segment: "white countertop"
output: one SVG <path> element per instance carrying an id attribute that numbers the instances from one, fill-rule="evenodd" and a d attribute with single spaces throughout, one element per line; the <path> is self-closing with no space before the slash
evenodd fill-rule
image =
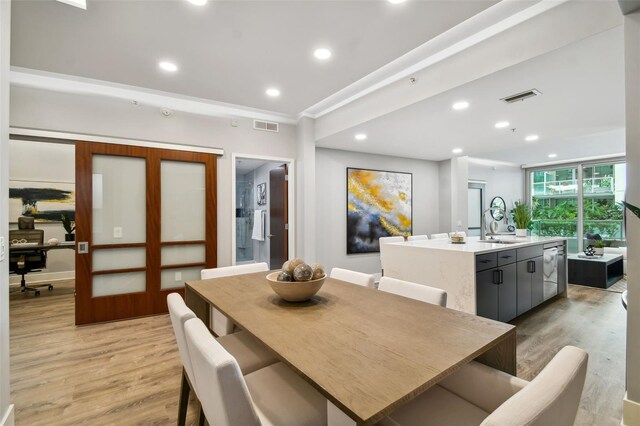
<path id="1" fill-rule="evenodd" d="M 520 237 L 499 235 L 495 239 L 504 240 L 515 241 L 515 243 L 504 244 L 480 242 L 480 237 L 465 237 L 465 244 L 452 244 L 449 239 L 409 241 L 389 244 L 396 245 L 426 249 L 431 250 L 443 250 L 476 254 L 495 252 L 503 250 L 520 248 L 528 246 L 552 242 L 561 242 L 567 239 L 563 237 L 540 237 L 536 236 Z"/>

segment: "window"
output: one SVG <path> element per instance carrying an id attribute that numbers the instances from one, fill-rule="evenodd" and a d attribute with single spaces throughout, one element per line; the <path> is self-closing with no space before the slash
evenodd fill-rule
<path id="1" fill-rule="evenodd" d="M 582 251 L 586 244 L 585 234 L 600 234 L 606 246 L 626 246 L 624 227 L 624 211 L 620 203 L 624 199 L 626 188 L 626 164 L 621 161 L 604 163 L 571 165 L 550 169 L 529 170 L 529 197 L 532 208 L 532 235 L 547 236 L 560 236 L 568 238 L 568 248 L 570 252 Z"/>
<path id="2" fill-rule="evenodd" d="M 568 248 L 570 252 L 578 252 L 578 199 L 577 168 L 564 168 L 562 169 L 531 171 L 532 180 L 531 199 L 533 226 L 531 235 L 546 236 L 560 236 L 568 238 Z"/>

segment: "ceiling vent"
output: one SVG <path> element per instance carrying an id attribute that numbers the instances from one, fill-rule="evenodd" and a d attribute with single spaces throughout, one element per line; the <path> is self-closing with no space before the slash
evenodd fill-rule
<path id="1" fill-rule="evenodd" d="M 279 132 L 279 124 L 275 122 L 271 122 L 258 120 L 254 120 L 254 129 L 257 130 L 275 132 Z"/>
<path id="2" fill-rule="evenodd" d="M 508 104 L 520 101 L 524 101 L 526 99 L 537 96 L 542 94 L 539 90 L 535 89 L 531 89 L 526 91 L 503 98 L 501 100 Z"/>

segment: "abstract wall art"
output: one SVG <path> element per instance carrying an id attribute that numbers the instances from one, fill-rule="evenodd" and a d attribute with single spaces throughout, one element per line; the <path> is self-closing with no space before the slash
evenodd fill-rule
<path id="1" fill-rule="evenodd" d="M 63 213 L 73 221 L 75 217 L 75 184 L 62 182 L 40 182 L 9 180 L 10 222 L 14 223 L 18 221 L 18 217 L 23 216 L 27 216 L 34 217 L 37 222 L 59 222 Z"/>
<path id="2" fill-rule="evenodd" d="M 261 206 L 262 206 L 267 204 L 267 195 L 266 182 L 257 185 L 257 204 Z"/>
<path id="3" fill-rule="evenodd" d="M 405 173 L 351 168 L 347 168 L 347 254 L 368 253 L 379 252 L 379 237 L 398 236 L 410 235 L 412 231 L 412 173 Z"/>

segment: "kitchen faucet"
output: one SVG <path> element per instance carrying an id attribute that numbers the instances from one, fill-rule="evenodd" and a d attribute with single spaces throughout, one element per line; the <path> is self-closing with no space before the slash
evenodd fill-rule
<path id="1" fill-rule="evenodd" d="M 505 224 L 509 222 L 508 221 L 507 215 L 505 209 L 504 209 L 500 207 L 490 207 L 486 209 L 482 212 L 481 219 L 481 233 L 480 240 L 485 240 L 486 238 L 486 224 L 485 217 L 487 212 L 492 211 L 498 211 L 503 213 L 503 217 Z M 491 236 L 491 239 L 493 239 L 493 236 Z"/>

